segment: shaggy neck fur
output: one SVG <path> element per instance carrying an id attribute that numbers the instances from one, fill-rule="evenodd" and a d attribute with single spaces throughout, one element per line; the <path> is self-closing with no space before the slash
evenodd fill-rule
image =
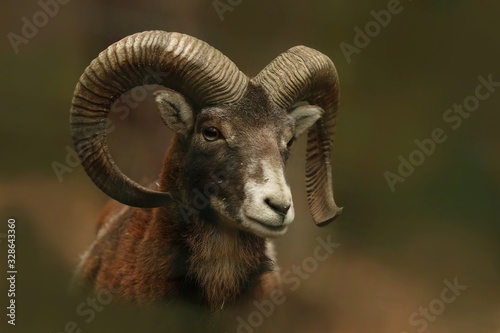
<path id="1" fill-rule="evenodd" d="M 187 232 L 186 243 L 190 252 L 187 276 L 198 285 L 209 307 L 213 310 L 218 310 L 223 308 L 225 304 L 230 305 L 235 303 L 236 299 L 244 298 L 256 286 L 259 276 L 269 268 L 269 259 L 265 254 L 265 240 L 246 232 L 225 230 L 217 226 L 211 226 L 207 228 L 205 221 L 199 220 Z"/>

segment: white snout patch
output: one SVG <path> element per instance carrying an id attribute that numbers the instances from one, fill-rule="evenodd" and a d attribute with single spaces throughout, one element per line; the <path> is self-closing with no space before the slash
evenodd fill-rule
<path id="1" fill-rule="evenodd" d="M 275 167 L 269 162 L 265 160 L 248 166 L 247 173 L 247 180 L 244 187 L 245 197 L 240 213 L 243 227 L 262 237 L 269 238 L 280 236 L 286 232 L 288 225 L 294 220 L 294 208 L 290 188 L 286 182 L 283 168 L 279 167 Z M 258 168 L 261 168 L 262 179 L 256 179 L 251 176 Z"/>

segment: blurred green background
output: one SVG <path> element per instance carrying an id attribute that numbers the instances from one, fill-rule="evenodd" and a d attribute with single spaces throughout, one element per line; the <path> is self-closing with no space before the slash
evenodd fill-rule
<path id="1" fill-rule="evenodd" d="M 135 32 L 157 29 L 187 33 L 206 41 L 224 53 L 251 77 L 280 53 L 295 45 L 302 44 L 318 49 L 332 58 L 339 72 L 342 94 L 333 160 L 335 197 L 345 210 L 335 223 L 321 230 L 315 227 L 307 210 L 304 189 L 304 137 L 297 142 L 287 170 L 297 212 L 296 220 L 286 235 L 276 242 L 280 266 L 285 271 L 312 255 L 318 237 L 331 237 L 342 246 L 305 279 L 284 307 L 291 307 L 285 325 L 274 332 L 341 332 L 382 333 L 418 332 L 422 326 L 411 325 L 408 317 L 440 296 L 444 279 L 457 280 L 469 288 L 427 326 L 425 332 L 500 332 L 500 232 L 498 215 L 500 188 L 500 87 L 454 130 L 442 119 L 446 111 L 475 93 L 480 75 L 500 82 L 500 3 L 489 1 L 443 0 L 402 0 L 390 22 L 347 58 L 340 45 L 355 45 L 356 26 L 362 30 L 374 19 L 373 13 L 386 9 L 393 1 L 304 1 L 220 0 L 232 8 L 219 15 L 212 1 L 121 1 L 73 0 L 59 6 L 58 11 L 15 51 L 7 34 L 22 35 L 23 17 L 30 21 L 42 8 L 37 1 L 6 1 L 2 2 L 0 73 L 0 234 L 6 233 L 8 217 L 17 218 L 18 307 L 17 326 L 8 326 L 2 312 L 1 332 L 62 332 L 68 321 L 76 320 L 83 332 L 108 332 L 177 331 L 186 323 L 172 315 L 107 307 L 88 325 L 74 311 L 85 298 L 68 296 L 66 290 L 80 254 L 92 243 L 95 221 L 107 199 L 78 166 L 58 178 L 53 168 L 54 162 L 67 165 L 67 147 L 71 147 L 68 120 L 72 92 L 81 73 L 95 56 L 113 42 Z M 161 125 L 150 96 L 124 120 L 114 119 L 117 129 L 110 136 L 111 148 L 119 166 L 137 181 L 156 176 L 171 133 Z M 442 127 L 448 138 L 392 192 L 384 176 L 387 171 L 397 173 L 400 154 L 406 159 L 417 147 L 413 141 L 430 138 L 432 130 Z M 0 270 L 5 271 L 7 242 L 0 237 Z M 7 306 L 4 278 L 0 283 L 0 308 Z"/>

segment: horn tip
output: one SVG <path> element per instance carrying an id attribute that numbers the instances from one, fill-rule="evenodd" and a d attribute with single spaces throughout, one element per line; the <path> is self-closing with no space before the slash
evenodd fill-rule
<path id="1" fill-rule="evenodd" d="M 336 207 L 336 208 L 328 218 L 319 220 L 315 219 L 314 220 L 316 226 L 320 227 L 324 227 L 328 225 L 335 220 L 336 220 L 337 217 L 342 214 L 343 210 L 343 207 Z"/>

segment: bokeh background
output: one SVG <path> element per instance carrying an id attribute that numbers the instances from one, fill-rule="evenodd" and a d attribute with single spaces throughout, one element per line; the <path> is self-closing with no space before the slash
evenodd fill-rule
<path id="1" fill-rule="evenodd" d="M 494 93 L 454 131 L 442 118 L 445 111 L 474 93 L 480 75 L 500 82 L 500 3 L 492 1 L 440 0 L 401 0 L 402 9 L 361 51 L 350 56 L 349 62 L 339 45 L 344 42 L 354 46 L 355 28 L 374 20 L 371 11 L 385 10 L 391 1 L 307 1 L 220 0 L 231 7 L 220 19 L 212 1 L 190 0 L 185 1 L 73 0 L 59 6 L 59 11 L 15 52 L 7 35 L 12 32 L 21 36 L 24 16 L 30 21 L 41 8 L 39 2 L 6 0 L 1 4 L 0 83 L 0 272 L 6 271 L 6 242 L 7 218 L 17 219 L 17 326 L 6 325 L 6 279 L 0 278 L 1 332 L 64 332 L 68 321 L 75 321 L 82 332 L 178 332 L 190 322 L 173 309 L 138 309 L 109 304 L 88 324 L 74 311 L 85 298 L 66 294 L 70 278 L 81 254 L 92 241 L 99 211 L 107 199 L 78 166 L 57 177 L 53 163 L 68 165 L 67 156 L 71 143 L 68 123 L 71 95 L 79 76 L 94 57 L 108 45 L 134 32 L 156 29 L 182 32 L 198 37 L 222 51 L 251 77 L 281 52 L 299 43 L 316 48 L 332 58 L 340 74 L 342 95 L 333 160 L 335 197 L 345 210 L 335 223 L 319 230 L 308 214 L 304 192 L 304 137 L 297 142 L 287 170 L 298 216 L 287 234 L 276 242 L 280 264 L 284 272 L 311 256 L 320 238 L 329 236 L 341 246 L 294 290 L 287 289 L 288 301 L 281 306 L 288 312 L 274 332 L 389 333 L 500 332 L 500 246 L 499 242 L 500 148 L 500 89 Z M 110 134 L 111 149 L 120 167 L 135 179 L 144 180 L 157 175 L 171 133 L 162 125 L 149 96 L 126 119 L 112 119 L 117 129 Z M 417 148 L 413 140 L 429 138 L 433 129 L 442 128 L 449 137 L 402 183 L 397 183 L 392 192 L 383 174 L 387 171 L 397 173 L 399 154 L 406 158 Z M 409 317 L 441 296 L 445 280 L 455 280 L 468 288 L 424 327 L 410 324 Z"/>

